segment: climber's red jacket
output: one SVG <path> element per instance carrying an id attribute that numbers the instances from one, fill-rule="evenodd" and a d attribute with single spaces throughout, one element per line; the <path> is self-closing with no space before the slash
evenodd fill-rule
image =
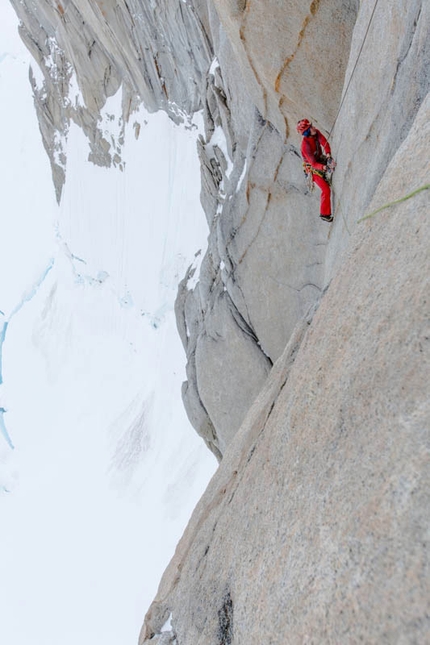
<path id="1" fill-rule="evenodd" d="M 322 148 L 327 156 L 331 156 L 331 151 L 329 143 L 322 133 L 318 129 L 313 137 L 312 135 L 302 137 L 301 152 L 304 160 L 317 170 L 324 171 L 325 169 L 326 163 L 320 163 L 325 160 L 323 159 Z"/>

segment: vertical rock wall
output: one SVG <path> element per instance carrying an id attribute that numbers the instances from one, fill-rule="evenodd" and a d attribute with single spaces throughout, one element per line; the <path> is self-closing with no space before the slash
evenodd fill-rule
<path id="1" fill-rule="evenodd" d="M 71 119 L 79 125 L 88 137 L 91 149 L 90 160 L 97 164 L 108 166 L 121 163 L 121 135 L 114 145 L 105 139 L 99 126 L 100 112 L 108 98 L 122 86 L 123 98 L 123 118 L 128 120 L 135 107 L 143 102 L 149 111 L 164 109 L 175 122 L 182 122 L 201 107 L 201 83 L 212 58 L 212 49 L 203 24 L 204 12 L 200 16 L 193 5 L 180 1 L 155 4 L 149 1 L 126 0 L 38 0 L 38 2 L 10 0 L 22 22 L 20 30 L 21 35 L 43 73 L 44 83 L 40 88 L 32 79 L 40 126 L 45 147 L 50 157 L 58 199 L 60 199 L 66 165 L 60 138 L 66 136 Z M 72 76 L 76 80 L 83 97 L 84 105 L 77 105 L 68 98 Z"/>
<path id="2" fill-rule="evenodd" d="M 430 143 L 430 98 L 428 94 L 405 141 L 387 167 L 370 206 L 371 217 L 358 224 L 351 237 L 349 250 L 317 309 L 297 325 L 284 352 L 275 365 L 197 507 L 160 584 L 157 596 L 147 613 L 139 645 L 174 643 L 181 645 L 251 645 L 356 644 L 428 643 L 430 631 L 430 562 L 428 544 L 430 528 L 430 405 L 427 380 L 430 369 L 430 277 L 429 158 L 424 153 Z M 171 628 L 162 630 L 169 614 Z"/>
<path id="3" fill-rule="evenodd" d="M 198 144 L 202 173 L 202 201 L 210 230 L 207 253 L 202 264 L 199 284 L 188 293 L 187 280 L 183 281 L 177 304 L 177 314 L 188 362 L 184 401 L 190 420 L 218 457 L 224 452 L 301 316 L 318 296 L 324 283 L 324 257 L 328 231 L 316 218 L 318 200 L 307 195 L 293 126 L 304 112 L 327 130 L 339 102 L 357 5 L 353 0 L 280 4 L 274 0 L 263 3 L 192 0 L 154 3 L 149 0 L 66 0 L 11 1 L 22 21 L 21 33 L 44 74 L 44 85 L 33 84 L 42 135 L 51 160 L 58 198 L 68 164 L 61 145 L 72 119 L 85 130 L 91 145 L 90 160 L 103 165 L 121 165 L 122 133 L 116 141 L 106 141 L 98 122 L 106 99 L 122 87 L 124 122 L 141 101 L 149 110 L 164 109 L 177 123 L 203 108 L 205 131 Z M 68 97 L 71 83 L 78 83 L 85 104 L 79 105 Z"/>
<path id="4" fill-rule="evenodd" d="M 408 134 L 419 109 L 430 88 L 430 6 L 427 1 L 419 0 L 406 1 L 402 0 L 386 3 L 380 2 L 363 2 L 358 17 L 351 46 L 351 53 L 345 77 L 345 90 L 348 89 L 333 131 L 333 143 L 338 163 L 334 183 L 334 197 L 336 221 L 331 234 L 326 261 L 326 282 L 332 278 L 341 263 L 342 253 L 348 246 L 357 221 L 370 202 L 378 184 L 394 154 Z M 403 171 L 400 165 L 399 170 L 399 181 Z"/>
<path id="5" fill-rule="evenodd" d="M 122 85 L 124 120 L 142 100 L 149 109 L 164 109 L 177 121 L 202 108 L 206 127 L 197 144 L 201 163 L 202 200 L 209 228 L 208 249 L 203 259 L 197 284 L 191 267 L 180 285 L 176 307 L 178 327 L 187 355 L 187 380 L 183 388 L 184 403 L 193 425 L 222 463 L 194 514 L 145 620 L 140 643 L 218 645 L 222 643 L 427 643 L 430 630 L 428 537 L 429 531 L 428 389 L 429 353 L 428 267 L 429 167 L 430 6 L 427 0 L 292 2 L 244 0 L 95 1 L 11 0 L 22 20 L 21 33 L 43 70 L 45 86 L 34 85 L 41 128 L 59 194 L 66 164 L 60 145 L 72 118 L 88 133 L 95 163 L 120 163 L 121 142 L 106 142 L 97 126 L 103 102 Z M 335 221 L 330 227 L 318 219 L 318 194 L 309 194 L 304 182 L 294 122 L 305 115 L 328 134 L 338 163 L 333 185 Z M 70 104 L 68 86 L 76 78 L 85 100 L 84 107 Z M 170 613 L 172 627 L 162 632 Z"/>
<path id="6" fill-rule="evenodd" d="M 199 151 L 202 164 L 202 199 L 210 228 L 209 247 L 200 275 L 200 284 L 185 296 L 186 281 L 182 286 L 178 303 L 186 303 L 184 311 L 191 332 L 185 343 L 188 362 L 188 382 L 184 389 L 185 406 L 196 429 L 223 453 L 264 381 L 272 364 L 281 354 L 296 323 L 319 296 L 324 284 L 324 262 L 328 231 L 318 219 L 318 199 L 311 199 L 304 181 L 294 124 L 305 112 L 324 128 L 333 120 L 339 101 L 357 7 L 355 2 L 299 3 L 286 7 L 278 3 L 224 2 L 216 1 L 210 15 L 210 26 L 216 59 L 209 72 L 204 105 L 206 136 L 200 141 Z M 315 65 L 322 55 L 324 64 Z M 301 100 L 294 94 L 300 91 Z M 319 84 L 316 91 L 315 76 Z"/>

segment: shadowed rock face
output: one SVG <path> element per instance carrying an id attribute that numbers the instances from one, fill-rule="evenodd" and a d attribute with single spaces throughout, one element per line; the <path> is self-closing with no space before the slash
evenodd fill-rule
<path id="1" fill-rule="evenodd" d="M 164 109 L 177 121 L 202 108 L 205 128 L 198 142 L 202 187 L 201 197 L 209 228 L 208 246 L 196 286 L 190 287 L 191 268 L 180 284 L 176 306 L 178 328 L 187 356 L 187 379 L 182 392 L 189 419 L 222 463 L 192 518 L 146 617 L 140 643 L 181 645 L 343 643 L 427 643 L 429 631 L 429 425 L 428 377 L 429 369 L 429 165 L 430 5 L 426 0 L 290 2 L 246 0 L 96 1 L 11 0 L 23 22 L 21 33 L 42 68 L 47 86 L 34 89 L 40 124 L 59 194 L 65 176 L 58 134 L 65 134 L 71 119 L 80 124 L 89 137 L 94 162 L 120 165 L 121 139 L 112 146 L 97 129 L 99 113 L 106 99 L 122 85 L 124 120 L 142 100 L 149 109 Z M 294 122 L 305 115 L 328 134 L 338 165 L 333 182 L 334 222 L 330 227 L 318 219 L 318 195 L 309 193 L 304 182 Z M 69 82 L 75 73 L 86 106 L 73 106 L 67 99 Z M 172 631 L 160 632 L 172 612 Z"/>

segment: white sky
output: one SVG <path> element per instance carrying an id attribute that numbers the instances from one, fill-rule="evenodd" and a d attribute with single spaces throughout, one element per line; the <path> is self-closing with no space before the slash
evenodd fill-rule
<path id="1" fill-rule="evenodd" d="M 55 202 L 49 164 L 41 142 L 28 79 L 29 56 L 16 33 L 17 20 L 9 3 L 3 0 L 0 9 L 0 180 L 0 333 L 5 321 L 9 323 L 1 350 L 3 383 L 0 387 L 0 406 L 14 451 L 0 432 L 0 643 L 10 645 L 112 645 L 136 643 L 145 612 L 191 512 L 217 464 L 189 424 L 180 399 L 185 359 L 176 329 L 173 308 L 177 284 L 199 249 L 205 249 L 207 228 L 199 202 L 199 172 L 194 133 L 174 126 L 164 114 L 136 114 L 142 126 L 139 141 L 135 140 L 131 121 L 124 152 L 126 172 L 96 168 L 87 162 L 88 144 L 79 129 L 70 128 L 67 179 L 60 208 Z M 118 111 L 120 95 L 110 100 L 109 111 Z M 107 127 L 115 134 L 117 118 Z"/>

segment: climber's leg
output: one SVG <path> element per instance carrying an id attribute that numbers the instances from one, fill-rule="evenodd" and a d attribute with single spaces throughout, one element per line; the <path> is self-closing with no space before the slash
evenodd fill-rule
<path id="1" fill-rule="evenodd" d="M 332 214 L 331 207 L 331 192 L 329 184 L 321 177 L 318 175 L 314 174 L 313 179 L 316 184 L 321 190 L 320 210 L 320 214 L 324 216 L 328 216 Z"/>

